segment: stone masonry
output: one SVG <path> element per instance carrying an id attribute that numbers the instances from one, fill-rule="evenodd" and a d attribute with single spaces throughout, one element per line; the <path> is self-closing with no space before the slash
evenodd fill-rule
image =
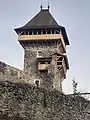
<path id="1" fill-rule="evenodd" d="M 49 9 L 40 9 L 42 10 L 25 25 L 23 27 L 17 28 L 15 30 L 18 36 L 18 40 L 19 42 L 22 46 L 24 50 L 24 71 L 33 76 L 34 74 L 36 77 L 36 78 L 32 80 L 32 84 L 37 84 L 37 86 L 44 88 L 48 90 L 56 89 L 62 92 L 62 82 L 66 77 L 67 70 L 69 69 L 68 58 L 67 59 L 66 49 L 68 44 L 69 46 L 69 41 L 67 36 L 66 31 L 64 27 L 59 25 L 58 24 L 53 17 L 49 11 Z"/>
<path id="2" fill-rule="evenodd" d="M 66 53 L 66 48 L 69 43 L 65 28 L 62 26 L 58 25 L 58 24 L 50 13 L 49 8 L 47 9 L 42 9 L 41 7 L 41 11 L 23 27 L 15 29 L 15 30 L 18 35 L 18 40 L 24 49 L 24 70 L 21 70 L 6 64 L 4 62 L 0 62 L 0 120 L 90 120 L 90 102 L 79 95 L 65 95 L 62 91 L 62 81 L 66 78 L 66 74 L 69 67 L 68 61 Z"/>
<path id="3" fill-rule="evenodd" d="M 44 89 L 39 87 L 32 86 L 28 84 L 15 83 L 7 82 L 0 82 L 0 120 L 90 120 L 90 101 L 86 100 L 83 98 L 79 96 L 74 97 L 69 95 L 65 95 L 59 91 L 56 90 L 50 91 Z"/>
<path id="4" fill-rule="evenodd" d="M 0 62 L 0 81 L 9 81 L 15 83 L 23 83 L 34 84 L 32 80 L 35 80 L 36 78 L 36 77 L 33 73 L 33 75 L 29 73 L 24 71 L 11 66 L 4 63 L 5 62 Z"/>
<path id="5" fill-rule="evenodd" d="M 45 45 L 40 45 L 39 43 L 39 45 L 35 47 L 36 46 L 32 46 L 28 47 L 30 46 L 24 48 L 25 55 L 24 56 L 24 71 L 29 73 L 33 75 L 34 73 L 37 77 L 37 80 L 39 77 L 40 86 L 41 84 L 42 88 L 47 88 L 45 89 L 51 90 L 53 88 L 54 82 L 54 78 L 57 77 L 57 84 L 60 84 L 60 77 L 58 76 L 58 72 L 55 77 L 55 73 L 50 71 L 49 69 L 49 72 L 39 72 L 38 69 L 37 57 L 37 53 L 39 50 L 42 51 L 42 56 L 44 57 L 48 57 L 52 55 L 52 54 L 56 52 L 56 46 L 54 45 L 50 45 L 52 46 L 48 45 L 47 46 Z M 50 64 L 50 70 L 52 66 Z M 34 83 L 34 79 L 32 82 Z M 58 91 L 60 88 L 62 87 L 58 88 Z"/>

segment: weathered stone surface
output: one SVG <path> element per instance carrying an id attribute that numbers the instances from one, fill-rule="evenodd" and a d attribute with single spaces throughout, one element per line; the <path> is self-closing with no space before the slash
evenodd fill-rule
<path id="1" fill-rule="evenodd" d="M 0 120 L 89 120 L 90 118 L 90 112 L 89 114 L 90 108 L 90 101 L 88 101 L 81 97 L 75 97 L 75 98 L 69 95 L 65 95 L 60 93 L 60 92 L 55 90 L 51 91 L 48 91 L 42 88 L 35 87 L 28 84 L 15 83 L 7 82 L 0 82 Z"/>
<path id="2" fill-rule="evenodd" d="M 49 57 L 57 51 L 57 47 L 56 44 L 49 45 L 48 43 L 47 45 L 45 44 L 46 45 L 40 44 L 39 44 L 35 46 L 35 43 L 32 47 L 31 45 L 26 46 L 25 44 L 24 49 L 24 71 L 29 73 L 33 75 L 35 74 L 36 75 L 36 79 L 39 78 L 40 78 L 40 86 L 41 84 L 42 88 L 45 88 L 49 90 L 54 89 L 56 89 L 62 91 L 62 83 L 61 85 L 62 79 L 58 73 L 59 73 L 61 71 L 57 71 L 59 72 L 57 73 L 53 72 L 56 70 L 52 71 L 51 69 L 52 73 L 51 71 L 49 75 L 47 72 L 48 71 L 41 72 L 38 70 L 37 59 L 37 53 L 39 50 L 42 51 L 42 57 Z M 52 66 L 51 64 L 49 69 L 53 67 Z"/>
<path id="3" fill-rule="evenodd" d="M 24 71 L 28 71 L 30 73 L 37 73 L 38 69 L 37 71 L 37 64 L 36 66 L 37 62 L 37 51 L 41 50 L 42 52 L 42 56 L 45 57 L 49 57 L 54 53 L 56 52 L 56 48 L 53 44 L 53 46 L 44 46 L 40 44 L 40 46 L 39 44 L 36 48 L 35 46 L 31 47 L 32 46 L 24 48 L 25 55 L 24 56 Z"/>
<path id="4" fill-rule="evenodd" d="M 6 66 L 4 62 L 0 62 L 0 72 L 4 73 L 5 72 Z"/>
<path id="5" fill-rule="evenodd" d="M 2 62 L 0 62 L 0 81 L 9 81 L 15 83 L 23 83 L 34 84 L 34 80 L 35 81 L 37 77 L 36 74 L 31 74 L 22 70 L 16 68 L 6 64 Z"/>

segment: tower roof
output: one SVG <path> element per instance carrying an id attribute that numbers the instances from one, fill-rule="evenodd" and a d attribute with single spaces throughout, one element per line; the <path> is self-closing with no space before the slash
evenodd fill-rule
<path id="1" fill-rule="evenodd" d="M 33 27 L 46 26 L 58 26 L 57 22 L 55 20 L 51 14 L 50 13 L 48 9 L 43 9 L 33 18 L 24 26 L 22 27 L 24 28 Z"/>
<path id="2" fill-rule="evenodd" d="M 41 9 L 41 11 L 34 17 L 26 24 L 22 27 L 18 28 L 15 29 L 15 30 L 17 33 L 18 35 L 18 31 L 20 31 L 30 29 L 48 29 L 46 28 L 51 29 L 61 29 L 62 31 L 62 35 L 63 33 L 64 39 L 66 44 L 69 45 L 69 43 L 65 28 L 62 26 L 58 25 L 58 24 L 49 11 L 49 9 Z"/>
<path id="3" fill-rule="evenodd" d="M 28 29 L 41 28 L 52 28 L 56 27 L 54 28 L 60 27 L 62 27 L 58 25 L 58 24 L 49 11 L 49 9 L 41 9 L 41 11 L 27 23 L 22 27 L 15 29 L 16 33 L 18 31 L 16 30 L 23 29 Z"/>

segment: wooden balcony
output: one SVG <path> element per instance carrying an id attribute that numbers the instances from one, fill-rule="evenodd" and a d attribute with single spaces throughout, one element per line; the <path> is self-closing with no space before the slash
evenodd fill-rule
<path id="1" fill-rule="evenodd" d="M 63 35 L 61 34 L 42 34 L 38 35 L 39 34 L 35 35 L 19 35 L 18 38 L 19 41 L 30 41 L 43 40 L 61 40 L 61 42 L 65 50 L 66 50 L 66 46 L 64 42 Z"/>
<path id="2" fill-rule="evenodd" d="M 39 34 L 35 35 L 19 35 L 18 38 L 19 41 L 32 40 L 45 40 L 58 39 L 62 38 L 62 34 L 43 34 L 37 35 Z"/>

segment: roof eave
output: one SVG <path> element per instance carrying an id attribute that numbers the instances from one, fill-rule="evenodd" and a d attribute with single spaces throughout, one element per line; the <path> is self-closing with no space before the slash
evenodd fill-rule
<path id="1" fill-rule="evenodd" d="M 66 45 L 70 45 L 67 34 L 66 35 L 66 31 L 65 28 L 59 25 L 54 25 L 56 26 L 32 26 L 28 27 L 22 26 L 24 27 L 16 28 L 14 29 L 17 34 L 18 34 L 18 32 L 22 30 L 35 29 L 50 29 L 59 28 L 63 31 L 62 32 L 64 39 Z"/>
<path id="2" fill-rule="evenodd" d="M 60 26 L 62 31 L 63 37 L 66 44 L 66 45 L 70 45 L 67 34 L 65 28 L 65 27 Z"/>

